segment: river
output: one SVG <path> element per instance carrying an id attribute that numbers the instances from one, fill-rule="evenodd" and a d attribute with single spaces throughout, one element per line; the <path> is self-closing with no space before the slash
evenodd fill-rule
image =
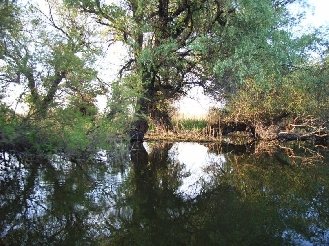
<path id="1" fill-rule="evenodd" d="M 2 151 L 0 155 L 0 245 L 329 245 L 329 153 L 327 148 L 319 146 L 314 147 L 299 143 L 272 146 L 267 143 L 236 145 L 227 143 L 217 144 L 207 144 L 183 142 L 172 143 L 162 142 L 145 142 L 130 147 L 130 151 L 100 150 L 93 158 L 85 159 L 73 158 L 60 153 L 50 156 L 38 156 Z"/>

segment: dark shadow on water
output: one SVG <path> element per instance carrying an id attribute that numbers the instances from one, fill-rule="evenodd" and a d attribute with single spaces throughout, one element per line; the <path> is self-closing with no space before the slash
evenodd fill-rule
<path id="1" fill-rule="evenodd" d="M 149 154 L 142 143 L 134 143 L 131 147 L 130 153 L 132 165 L 131 181 L 127 183 L 129 191 L 122 202 L 130 209 L 130 215 L 128 221 L 126 215 L 118 218 L 125 225 L 113 231 L 113 235 L 109 240 L 109 245 L 185 245 L 188 240 L 189 234 L 184 230 L 184 225 L 187 219 L 186 215 L 189 210 L 190 203 L 184 200 L 179 196 L 175 192 L 177 188 L 179 176 L 178 165 L 169 162 L 168 153 L 173 144 L 166 144 L 153 146 L 153 151 Z"/>
<path id="2" fill-rule="evenodd" d="M 249 155 L 255 153 L 255 151 L 257 143 L 256 141 L 249 142 L 242 144 L 236 144 L 223 141 L 219 143 L 216 143 L 206 144 L 206 147 L 208 147 L 209 151 L 219 155 L 220 154 L 232 154 L 238 156 L 245 155 L 245 154 Z"/>
<path id="3" fill-rule="evenodd" d="M 198 181 L 201 188 L 196 197 L 183 196 L 179 191 L 183 181 L 191 175 L 183 168 L 190 165 L 183 159 L 178 159 L 176 151 L 183 148 L 173 148 L 177 144 L 156 142 L 145 144 L 139 142 L 129 147 L 129 156 L 120 159 L 122 163 L 116 164 L 111 159 L 97 160 L 76 160 L 72 162 L 70 158 L 62 155 L 46 156 L 26 156 L 13 153 L 3 153 L 0 157 L 0 245 L 302 245 L 306 243 L 317 245 L 327 245 L 329 241 L 329 158 L 327 149 L 312 149 L 308 146 L 292 145 L 279 147 L 271 151 L 260 151 L 260 145 L 239 146 L 226 145 L 216 146 L 208 146 L 208 153 L 220 156 L 221 163 L 209 163 L 201 168 L 207 175 L 207 179 Z M 198 155 L 198 148 L 205 150 L 204 146 L 195 144 L 191 145 L 179 143 L 183 147 L 193 146 L 193 152 L 187 153 L 192 156 Z M 109 150 L 111 156 L 116 152 Z"/>

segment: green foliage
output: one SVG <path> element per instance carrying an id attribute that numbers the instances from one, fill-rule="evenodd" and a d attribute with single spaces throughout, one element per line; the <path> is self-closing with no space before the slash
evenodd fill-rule
<path id="1" fill-rule="evenodd" d="M 18 30 L 19 35 L 13 36 L 7 40 L 0 65 L 0 75 L 6 79 L 1 82 L 3 88 L 10 83 L 20 83 L 27 91 L 23 93 L 25 101 L 30 107 L 30 113 L 40 118 L 45 118 L 49 110 L 58 106 L 55 99 L 65 101 L 65 94 L 75 95 L 90 94 L 94 97 L 98 94 L 103 93 L 96 78 L 96 74 L 95 62 L 96 56 L 100 54 L 98 47 L 93 39 L 97 36 L 97 31 L 92 26 L 88 24 L 88 19 L 74 10 L 65 8 L 60 0 L 49 1 L 49 14 L 44 13 L 34 5 L 26 3 L 20 10 L 17 18 L 23 23 L 25 28 Z"/>
<path id="2" fill-rule="evenodd" d="M 95 99 L 97 95 L 103 94 L 108 90 L 104 86 L 103 81 L 96 79 L 97 75 L 95 63 L 96 57 L 100 54 L 99 33 L 88 17 L 74 9 L 69 9 L 63 6 L 60 0 L 49 1 L 49 13 L 44 13 L 32 4 L 26 3 L 22 9 L 15 9 L 11 6 L 9 16 L 17 10 L 17 19 L 23 23 L 25 28 L 18 30 L 16 35 L 6 41 L 6 45 L 1 47 L 0 66 L 1 86 L 7 94 L 6 88 L 9 83 L 20 83 L 27 91 L 21 93 L 25 101 L 31 107 L 28 116 L 16 116 L 4 107 L 7 113 L 1 114 L 0 129 L 2 140 L 6 144 L 17 146 L 33 151 L 50 153 L 59 150 L 75 153 L 94 150 L 101 147 L 108 147 L 109 140 L 123 139 L 126 137 L 122 134 L 127 128 L 127 120 L 132 114 L 133 109 L 131 105 L 135 103 L 137 95 L 132 88 L 140 87 L 138 77 L 133 75 L 120 82 L 123 86 L 113 86 L 114 91 L 120 91 L 113 102 L 114 107 L 120 108 L 115 118 L 108 118 L 100 116 L 95 105 Z M 1 22 L 1 36 L 3 29 L 7 32 L 10 28 L 9 23 Z"/>
<path id="3" fill-rule="evenodd" d="M 246 79 L 250 78 L 260 83 L 266 83 L 265 81 L 271 79 L 276 79 L 279 83 L 283 76 L 291 71 L 292 66 L 298 66 L 306 62 L 308 56 L 311 51 L 315 51 L 315 45 L 320 41 L 316 35 L 303 35 L 296 39 L 291 32 L 291 28 L 295 23 L 291 20 L 286 6 L 276 7 L 274 1 L 263 1 L 259 2 L 242 0 L 235 3 L 238 5 L 234 14 L 230 15 L 225 27 L 219 26 L 214 29 L 214 35 L 210 37 L 204 36 L 195 39 L 192 48 L 196 48 L 200 52 L 209 59 L 205 60 L 204 66 L 209 68 L 210 73 L 215 73 L 215 81 L 208 86 L 208 93 L 212 95 L 221 94 L 221 96 L 229 96 L 237 91 L 243 84 Z"/>
<path id="4" fill-rule="evenodd" d="M 113 82 L 112 85 L 111 96 L 108 102 L 107 108 L 107 112 L 106 112 L 108 119 L 112 122 L 114 127 L 117 126 L 116 132 L 120 132 L 128 130 L 132 121 L 134 117 L 136 101 L 140 98 L 141 93 L 142 89 L 142 81 L 138 74 L 132 74 L 125 77 L 124 79 Z M 140 115 L 144 118 L 145 116 Z"/>
<path id="5" fill-rule="evenodd" d="M 1 104 L 0 105 L 0 143 L 10 143 L 15 137 L 15 131 L 19 124 L 19 121 L 15 116 L 14 112 L 7 108 L 5 105 Z"/>
<path id="6" fill-rule="evenodd" d="M 48 138 L 52 138 L 57 144 L 57 149 L 61 149 L 67 153 L 76 154 L 83 154 L 93 153 L 100 149 L 107 149 L 116 141 L 124 141 L 126 136 L 121 134 L 122 130 L 124 126 L 119 127 L 118 122 L 109 120 L 107 117 L 103 117 L 99 115 L 85 115 L 74 108 L 58 109 L 49 119 L 44 121 L 49 125 L 49 133 Z"/>
<path id="7" fill-rule="evenodd" d="M 283 78 L 282 83 L 278 83 L 274 80 L 268 80 L 262 84 L 257 83 L 253 80 L 246 80 L 243 87 L 238 92 L 235 96 L 231 97 L 228 106 L 231 115 L 236 118 L 245 119 L 268 120 L 284 113 L 292 115 L 311 115 L 326 120 L 328 116 L 329 105 L 327 100 L 329 93 L 327 89 L 329 85 L 328 80 L 323 78 L 323 73 L 322 72 L 316 76 L 317 71 L 310 67 L 295 72 Z"/>
<path id="8" fill-rule="evenodd" d="M 40 154 L 52 154 L 60 151 L 70 155 L 88 157 L 96 152 L 100 149 L 106 149 L 113 148 L 118 150 L 118 143 L 126 141 L 126 135 L 122 133 L 126 126 L 124 125 L 119 126 L 117 121 L 110 121 L 108 118 L 93 114 L 89 115 L 81 114 L 81 112 L 75 108 L 70 107 L 65 109 L 59 109 L 49 114 L 47 118 L 36 121 L 27 119 L 15 114 L 5 106 L 1 106 L 0 123 L 0 144 L 2 148 L 7 149 L 7 148 L 22 151 Z"/>
<path id="9" fill-rule="evenodd" d="M 20 9 L 11 4 L 1 5 L 4 14 L 0 18 L 1 35 L 6 34 L 6 44 L 1 40 L 0 63 L 1 86 L 6 94 L 7 84 L 18 83 L 27 90 L 21 94 L 30 107 L 26 129 L 31 128 L 31 141 L 37 141 L 40 136 L 49 137 L 50 146 L 61 146 L 72 151 L 76 149 L 82 151 L 99 142 L 102 134 L 108 138 L 121 135 L 129 129 L 131 122 L 137 118 L 152 118 L 154 124 L 170 125 L 169 117 L 172 112 L 172 103 L 194 86 L 203 86 L 209 94 L 226 98 L 230 109 L 236 117 L 259 119 L 270 118 L 284 111 L 293 114 L 315 114 L 324 119 L 328 113 L 328 104 L 326 100 L 328 93 L 328 63 L 307 65 L 310 53 L 318 50 L 322 40 L 315 34 L 302 35 L 297 38 L 290 31 L 295 22 L 288 12 L 287 4 L 296 1 L 281 1 L 267 0 L 256 2 L 251 0 L 199 1 L 143 1 L 124 1 L 120 4 L 113 2 L 84 0 L 80 1 L 62 0 L 50 0 L 48 13 L 43 13 L 31 3 Z M 114 42 L 120 42 L 130 53 L 118 79 L 109 85 L 97 77 L 97 60 L 104 50 L 104 36 Z M 106 117 L 100 117 L 95 104 L 95 98 L 110 91 Z M 204 127 L 204 121 L 185 120 L 179 124 L 182 129 L 199 129 Z M 50 129 L 54 136 L 47 133 L 46 128 Z M 8 127 L 8 133 L 17 129 Z M 24 28 L 17 28 L 21 22 Z"/>
<path id="10" fill-rule="evenodd" d="M 4 45 L 6 44 L 2 41 L 4 41 L 12 35 L 16 34 L 20 25 L 20 21 L 18 17 L 19 8 L 17 7 L 13 1 L 1 1 L 0 4 L 0 14 L 1 12 L 0 19 L 0 39 L 1 37 L 0 46 L 0 58 L 5 48 Z"/>
<path id="11" fill-rule="evenodd" d="M 21 116 L 16 114 L 5 106 L 1 104 L 0 115 L 0 143 L 2 148 L 5 149 L 31 152 L 44 153 L 50 153 L 54 151 L 56 146 L 54 139 L 51 134 L 52 130 L 49 125 L 45 124 L 45 122 L 38 122 L 38 124 L 34 124 L 28 121 Z"/>
<path id="12" fill-rule="evenodd" d="M 297 38 L 292 35 L 291 28 L 297 23 L 290 14 L 287 7 L 290 3 L 299 1 L 283 1 L 265 0 L 260 2 L 250 0 L 200 1 L 191 1 L 187 3 L 180 1 L 124 1 L 120 4 L 85 0 L 80 2 L 66 0 L 67 5 L 87 13 L 108 28 L 108 34 L 115 37 L 124 43 L 131 54 L 131 58 L 124 68 L 129 72 L 125 74 L 128 78 L 133 76 L 141 78 L 141 87 L 136 87 L 140 98 L 135 101 L 137 108 L 136 112 L 144 111 L 141 114 L 150 115 L 154 121 L 158 121 L 160 107 L 164 119 L 168 115 L 166 103 L 172 100 L 176 100 L 190 88 L 197 85 L 203 86 L 209 95 L 227 97 L 251 85 L 244 85 L 245 81 L 252 80 L 256 87 L 264 88 L 266 93 L 276 86 L 271 83 L 283 83 L 283 77 L 290 73 L 294 67 L 305 63 L 311 51 L 315 51 L 319 40 L 316 34 L 303 35 Z M 112 92 L 112 98 L 119 91 L 116 87 Z M 125 82 L 117 82 L 117 85 L 126 87 Z M 132 86 L 129 90 L 136 90 Z"/>
<path id="13" fill-rule="evenodd" d="M 174 127 L 175 125 L 175 130 L 182 131 L 201 131 L 206 128 L 207 124 L 207 120 L 203 119 L 183 118 L 181 119 L 175 119 L 173 122 Z"/>
<path id="14" fill-rule="evenodd" d="M 87 121 L 81 117 L 75 117 L 73 121 L 70 122 L 73 124 L 65 124 L 62 130 L 62 138 L 64 142 L 65 149 L 69 151 L 69 152 L 86 150 L 89 144 L 89 142 L 88 137 L 86 133 L 90 128 L 90 122 Z"/>

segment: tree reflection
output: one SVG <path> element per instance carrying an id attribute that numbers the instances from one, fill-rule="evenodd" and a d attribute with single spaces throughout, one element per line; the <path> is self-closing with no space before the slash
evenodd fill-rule
<path id="1" fill-rule="evenodd" d="M 226 245 L 232 245 L 236 244 L 251 245 L 255 242 L 266 245 L 287 244 L 300 244 L 304 240 L 317 244 L 323 245 L 329 242 L 328 234 L 329 228 L 329 199 L 329 167 L 318 158 L 314 160 L 313 155 L 317 154 L 316 150 L 305 151 L 305 146 L 295 145 L 297 146 L 289 146 L 289 151 L 285 151 L 288 147 L 280 147 L 268 152 L 261 152 L 251 155 L 238 156 L 227 154 L 227 158 L 230 171 L 224 173 L 221 169 L 209 168 L 213 178 L 211 184 L 206 187 L 203 195 L 198 198 L 199 211 L 208 211 L 195 217 L 200 218 L 206 218 L 198 226 L 202 228 L 207 227 L 219 228 L 226 235 L 217 234 Z M 236 237 L 232 236 L 238 233 Z M 225 211 L 224 215 L 221 211 Z"/>
<path id="2" fill-rule="evenodd" d="M 12 157 L 12 161 L 21 161 L 21 167 L 12 171 L 12 175 L 6 174 L 0 185 L 0 245 L 31 245 L 36 244 L 59 245 L 75 244 L 126 245 L 299 245 L 304 241 L 317 245 L 328 245 L 329 217 L 329 181 L 328 152 L 324 149 L 318 150 L 303 146 L 281 146 L 271 151 L 259 151 L 259 146 L 252 146 L 252 151 L 244 153 L 231 151 L 225 154 L 225 163 L 210 163 L 205 170 L 210 178 L 204 179 L 202 188 L 198 195 L 190 198 L 178 192 L 186 176 L 184 165 L 174 156 L 168 155 L 176 149 L 167 143 L 149 143 L 149 153 L 142 143 L 135 143 L 130 150 L 130 165 L 120 163 L 120 169 L 112 163 L 102 163 L 89 160 L 79 160 L 76 164 L 64 157 L 58 159 L 42 158 Z M 222 156 L 223 148 L 217 148 Z M 323 158 L 312 158 L 316 154 Z M 208 151 L 215 151 L 214 147 Z"/>
<path id="3" fill-rule="evenodd" d="M 188 218 L 189 203 L 183 200 L 180 196 L 175 193 L 179 184 L 180 174 L 180 165 L 169 160 L 168 153 L 173 144 L 156 145 L 152 146 L 152 150 L 149 155 L 142 143 L 134 143 L 131 149 L 131 159 L 133 166 L 133 174 L 127 190 L 129 191 L 126 197 L 127 201 L 126 205 L 131 209 L 131 217 L 127 219 L 121 218 L 122 226 L 116 230 L 110 240 L 110 245 L 152 245 L 156 244 L 165 245 L 170 245 L 183 244 L 188 241 L 188 234 L 184 232 L 185 224 Z"/>
<path id="4" fill-rule="evenodd" d="M 90 173 L 105 175 L 94 165 L 80 162 L 78 165 L 63 159 L 58 160 L 57 165 L 45 156 L 24 156 L 13 161 L 20 161 L 22 167 L 16 170 L 12 170 L 13 176 L 8 175 L 1 183 L 0 232 L 0 245 L 41 245 L 78 244 L 95 241 L 95 235 L 89 234 L 95 224 L 100 222 L 93 219 L 92 214 L 96 211 L 100 212 L 100 206 L 94 200 L 91 194 L 94 192 L 95 184 L 91 178 Z M 105 194 L 98 193 L 99 200 Z M 103 203 L 102 209 L 106 208 Z"/>

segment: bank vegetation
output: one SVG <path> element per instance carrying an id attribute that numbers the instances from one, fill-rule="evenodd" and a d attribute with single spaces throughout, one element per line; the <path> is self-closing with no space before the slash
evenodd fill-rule
<path id="1" fill-rule="evenodd" d="M 329 68 L 328 39 L 325 28 L 297 34 L 293 31 L 301 19 L 294 18 L 289 11 L 291 4 L 301 4 L 299 0 L 285 1 L 274 0 L 252 1 L 248 0 L 230 1 L 197 0 L 189 1 L 172 0 L 168 1 L 123 1 L 119 4 L 100 1 L 45 0 L 43 6 L 22 1 L 5 1 L 0 3 L 0 81 L 1 85 L 0 144 L 2 149 L 48 153 L 63 151 L 75 154 L 86 155 L 101 148 L 111 148 L 125 142 L 147 139 L 165 139 L 185 141 L 218 141 L 222 139 L 245 138 L 254 141 L 310 141 L 316 144 L 328 145 L 329 87 Z M 218 101 L 222 107 L 210 109 L 207 118 L 201 120 L 175 119 L 173 104 L 195 87 L 201 87 L 207 95 Z M 112 60 L 119 59 L 110 56 L 108 47 L 119 47 L 128 54 L 120 60 L 122 65 L 118 70 L 112 64 Z M 97 106 L 97 100 L 101 97 L 106 99 L 106 107 L 102 112 Z M 16 106 L 22 104 L 26 106 L 25 113 L 17 113 Z M 13 96 L 14 92 L 19 92 L 10 105 L 8 98 Z M 115 77 L 103 72 L 116 70 Z"/>

